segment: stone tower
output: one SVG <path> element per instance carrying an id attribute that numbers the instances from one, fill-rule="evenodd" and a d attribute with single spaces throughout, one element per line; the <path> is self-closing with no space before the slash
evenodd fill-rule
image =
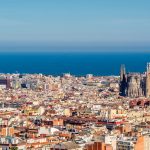
<path id="1" fill-rule="evenodd" d="M 126 91 L 127 83 L 126 74 L 125 65 L 121 65 L 120 72 L 120 95 L 122 96 L 126 96 Z"/>
<path id="2" fill-rule="evenodd" d="M 146 76 L 146 97 L 150 97 L 150 63 L 147 63 L 147 67 Z"/>
<path id="3" fill-rule="evenodd" d="M 142 78 L 141 78 L 140 74 L 133 73 L 131 74 L 132 73 L 128 74 L 127 79 L 127 96 L 130 97 L 134 98 L 135 97 L 139 97 L 143 96 L 143 91 L 141 81 Z"/>

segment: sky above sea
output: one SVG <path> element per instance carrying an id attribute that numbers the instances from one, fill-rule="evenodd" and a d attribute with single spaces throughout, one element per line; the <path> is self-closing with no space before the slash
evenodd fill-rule
<path id="1" fill-rule="evenodd" d="M 40 51 L 47 49 L 44 47 L 52 47 L 47 50 L 54 50 L 54 48 L 63 47 L 61 50 L 66 49 L 72 50 L 77 48 L 81 50 L 96 49 L 98 46 L 99 50 L 104 50 L 103 46 L 104 47 L 119 47 L 120 51 L 123 50 L 123 47 L 130 49 L 134 47 L 135 51 L 140 49 L 141 51 L 146 47 L 150 47 L 150 10 L 149 8 L 150 4 L 150 0 L 127 0 L 123 1 L 119 0 L 113 0 L 109 1 L 103 0 L 43 0 L 5 0 L 0 2 L 0 52 L 8 49 L 12 51 L 17 48 L 21 51 L 26 51 L 35 49 L 35 51 L 39 49 Z"/>

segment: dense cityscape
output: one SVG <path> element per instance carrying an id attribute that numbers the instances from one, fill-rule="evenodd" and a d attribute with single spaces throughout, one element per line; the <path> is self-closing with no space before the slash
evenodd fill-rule
<path id="1" fill-rule="evenodd" d="M 67 73 L 57 77 L 40 74 L 0 74 L 0 149 L 3 150 L 133 150 L 150 150 L 150 110 L 149 108 L 150 102 L 149 98 L 150 94 L 150 65 L 148 62 L 146 72 L 142 74 L 138 73 L 126 73 L 124 64 L 121 67 L 120 72 L 120 76 L 93 76 L 92 74 L 88 74 L 84 77 L 77 77 Z"/>
<path id="2" fill-rule="evenodd" d="M 126 0 L 39 0 L 0 0 L 0 150 L 150 150 L 150 1 Z"/>

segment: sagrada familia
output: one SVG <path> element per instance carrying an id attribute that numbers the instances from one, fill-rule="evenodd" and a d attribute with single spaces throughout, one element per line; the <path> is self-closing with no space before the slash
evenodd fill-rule
<path id="1" fill-rule="evenodd" d="M 124 65 L 121 65 L 120 74 L 120 94 L 121 96 L 125 96 L 133 98 L 140 97 L 148 97 L 146 98 L 150 97 L 150 63 L 147 63 L 147 68 L 146 72 L 142 74 L 140 73 L 126 73 L 126 70 Z"/>

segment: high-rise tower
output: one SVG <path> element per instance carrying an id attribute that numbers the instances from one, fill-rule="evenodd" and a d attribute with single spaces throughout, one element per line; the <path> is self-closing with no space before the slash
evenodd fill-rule
<path id="1" fill-rule="evenodd" d="M 146 97 L 150 97 L 150 63 L 147 63 L 147 67 L 146 76 Z"/>

